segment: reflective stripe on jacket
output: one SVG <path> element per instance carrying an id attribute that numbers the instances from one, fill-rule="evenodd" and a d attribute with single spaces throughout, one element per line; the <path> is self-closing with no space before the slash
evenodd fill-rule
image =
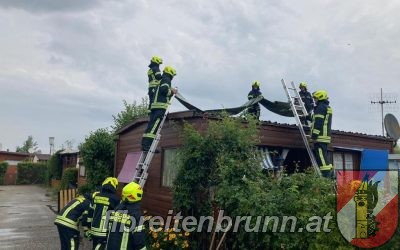
<path id="1" fill-rule="evenodd" d="M 172 97 L 171 84 L 171 76 L 168 74 L 163 74 L 160 84 L 157 88 L 155 93 L 154 100 L 154 101 L 151 106 L 151 109 L 167 109 L 169 104 L 170 98 Z"/>
<path id="2" fill-rule="evenodd" d="M 322 143 L 331 143 L 331 134 L 332 114 L 332 110 L 330 106 L 329 105 L 329 101 L 325 100 L 323 101 L 318 101 L 314 111 L 313 118 L 313 120 L 311 130 L 311 135 L 312 139 Z"/>
<path id="3" fill-rule="evenodd" d="M 60 225 L 76 230 L 78 230 L 78 226 L 79 222 L 86 211 L 89 209 L 90 205 L 90 200 L 87 199 L 82 196 L 79 196 L 68 203 L 60 212 L 56 217 L 54 223 Z"/>

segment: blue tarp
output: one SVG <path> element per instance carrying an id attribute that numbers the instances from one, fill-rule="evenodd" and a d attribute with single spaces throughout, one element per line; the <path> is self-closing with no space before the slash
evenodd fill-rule
<path id="1" fill-rule="evenodd" d="M 360 169 L 364 171 L 369 170 L 387 170 L 388 168 L 388 150 L 380 150 L 364 149 L 362 152 L 362 156 L 361 160 Z"/>

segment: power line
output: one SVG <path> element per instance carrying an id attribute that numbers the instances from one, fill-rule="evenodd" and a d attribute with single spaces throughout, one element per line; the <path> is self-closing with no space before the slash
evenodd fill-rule
<path id="1" fill-rule="evenodd" d="M 378 101 L 371 101 L 371 104 L 377 104 L 381 105 L 381 111 L 382 127 L 382 136 L 386 136 L 384 134 L 384 123 L 383 106 L 386 104 L 391 104 L 396 103 L 396 100 L 394 101 L 383 100 L 383 92 L 381 87 L 380 92 L 380 100 Z"/>

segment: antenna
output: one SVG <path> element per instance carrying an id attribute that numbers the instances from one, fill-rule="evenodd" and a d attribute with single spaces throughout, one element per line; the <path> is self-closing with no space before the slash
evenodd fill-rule
<path id="1" fill-rule="evenodd" d="M 383 100 L 383 92 L 381 87 L 380 92 L 380 100 L 378 101 L 371 101 L 371 104 L 377 104 L 381 105 L 381 111 L 382 127 L 382 136 L 385 136 L 384 131 L 384 121 L 383 110 L 383 106 L 386 104 L 391 104 L 396 103 L 396 100 L 393 101 Z"/>
<path id="2" fill-rule="evenodd" d="M 54 153 L 54 139 L 56 138 L 52 137 L 49 137 L 50 152 L 50 155 L 53 155 Z"/>

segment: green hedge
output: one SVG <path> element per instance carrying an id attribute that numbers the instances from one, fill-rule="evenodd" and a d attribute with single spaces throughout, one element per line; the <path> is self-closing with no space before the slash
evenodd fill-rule
<path id="1" fill-rule="evenodd" d="M 17 164 L 17 184 L 44 184 L 46 179 L 47 173 L 47 165 L 43 163 L 35 163 L 26 162 L 22 163 Z"/>
<path id="2" fill-rule="evenodd" d="M 8 164 L 7 162 L 1 162 L 0 165 L 0 185 L 3 185 L 4 183 L 4 177 L 7 170 Z"/>
<path id="3" fill-rule="evenodd" d="M 48 169 L 48 178 L 49 180 L 54 179 L 60 180 L 62 176 L 62 163 L 60 155 L 57 153 L 61 152 L 59 151 L 55 153 L 57 154 L 52 155 L 48 162 L 47 161 Z"/>
<path id="4" fill-rule="evenodd" d="M 74 168 L 69 168 L 65 169 L 62 175 L 61 182 L 61 189 L 68 189 L 70 183 L 74 185 L 74 186 L 78 186 L 77 185 L 78 169 Z"/>

